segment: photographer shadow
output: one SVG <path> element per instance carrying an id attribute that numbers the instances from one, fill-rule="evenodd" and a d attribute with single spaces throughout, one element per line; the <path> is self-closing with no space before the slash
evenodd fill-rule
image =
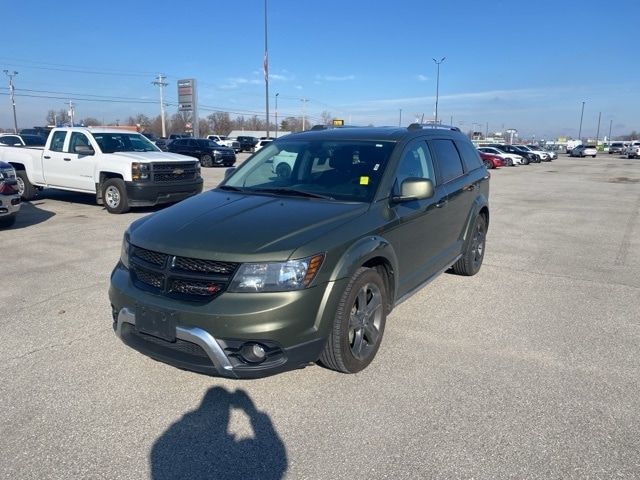
<path id="1" fill-rule="evenodd" d="M 271 479 L 282 479 L 287 468 L 287 459 L 286 450 L 269 417 L 265 413 L 258 411 L 252 401 L 244 390 L 237 390 L 232 393 L 221 387 L 214 387 L 207 391 L 201 403 L 197 409 L 186 414 L 178 421 L 173 424 L 155 441 L 150 454 L 151 478 L 155 480 L 174 479 L 244 479 L 248 478 Z M 241 411 L 248 417 L 254 437 L 237 439 L 228 429 L 232 409 Z"/>

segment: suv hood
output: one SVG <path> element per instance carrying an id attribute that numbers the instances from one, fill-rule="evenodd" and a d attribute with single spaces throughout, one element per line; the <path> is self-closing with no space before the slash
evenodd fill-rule
<path id="1" fill-rule="evenodd" d="M 239 262 L 256 261 L 282 261 L 288 259 L 296 249 L 359 216 L 368 210 L 370 204 L 337 202 L 314 199 L 239 193 L 212 190 L 183 201 L 173 206 L 139 220 L 130 227 L 130 242 L 136 246 L 169 254 L 197 258 Z"/>
<path id="2" fill-rule="evenodd" d="M 167 152 L 152 152 L 117 152 L 106 154 L 104 154 L 119 157 L 134 162 L 186 162 L 184 161 L 193 162 L 197 161 L 194 158 Z"/>

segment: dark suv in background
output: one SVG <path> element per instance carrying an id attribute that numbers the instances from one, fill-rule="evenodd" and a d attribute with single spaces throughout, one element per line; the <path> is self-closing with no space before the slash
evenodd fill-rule
<path id="1" fill-rule="evenodd" d="M 239 136 L 238 135 L 237 140 L 240 144 L 240 151 L 254 151 L 256 144 L 257 146 L 258 140 L 256 137 L 248 136 Z"/>
<path id="2" fill-rule="evenodd" d="M 314 129 L 275 140 L 231 172 L 219 187 L 133 222 L 124 235 L 121 257 L 112 274 L 109 293 L 115 331 L 126 344 L 155 359 L 198 372 L 237 378 L 260 377 L 316 362 L 340 372 L 355 373 L 370 365 L 381 343 L 387 317 L 394 307 L 449 267 L 459 275 L 475 275 L 482 265 L 489 218 L 489 175 L 471 141 L 455 127 L 412 125 L 408 127 Z M 286 175 L 273 172 L 277 162 L 291 166 Z"/>
<path id="3" fill-rule="evenodd" d="M 233 149 L 219 145 L 215 142 L 207 139 L 191 138 L 178 138 L 169 143 L 167 147 L 169 152 L 195 157 L 200 160 L 202 167 L 225 166 L 229 167 L 234 165 L 236 161 L 236 156 Z"/>

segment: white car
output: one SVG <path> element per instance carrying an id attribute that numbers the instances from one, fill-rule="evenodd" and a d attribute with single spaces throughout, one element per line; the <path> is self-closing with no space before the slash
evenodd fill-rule
<path id="1" fill-rule="evenodd" d="M 597 154 L 597 149 L 595 146 L 585 145 L 581 145 L 576 147 L 571 150 L 570 156 L 575 157 L 583 157 L 590 156 L 595 158 Z"/>
<path id="2" fill-rule="evenodd" d="M 255 150 L 256 152 L 262 148 L 266 146 L 272 142 L 272 140 L 260 140 L 256 146 L 255 145 Z"/>
<path id="3" fill-rule="evenodd" d="M 532 148 L 532 146 L 522 145 L 516 145 L 516 147 L 531 152 L 535 154 L 543 161 L 551 161 L 551 159 L 548 152 L 541 150 L 540 150 L 536 147 Z"/>
<path id="4" fill-rule="evenodd" d="M 528 159 L 522 157 L 522 156 L 510 153 L 505 152 L 497 148 L 493 147 L 479 147 L 478 150 L 484 153 L 491 154 L 497 156 L 507 162 L 507 164 L 510 159 L 512 165 L 525 165 L 529 163 Z"/>
<path id="5" fill-rule="evenodd" d="M 540 148 L 534 145 L 526 145 L 530 148 L 535 151 L 538 150 L 540 151 L 548 154 L 550 160 L 553 160 L 558 158 L 557 153 L 554 152 L 549 150 L 544 149 L 540 149 Z"/>
<path id="6" fill-rule="evenodd" d="M 625 147 L 623 151 L 623 155 L 627 156 L 628 159 L 635 158 L 639 156 L 640 156 L 640 141 L 632 141 L 630 144 Z"/>

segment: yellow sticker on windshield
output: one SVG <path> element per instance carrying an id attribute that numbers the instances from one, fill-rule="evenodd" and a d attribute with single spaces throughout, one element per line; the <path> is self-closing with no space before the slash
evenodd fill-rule
<path id="1" fill-rule="evenodd" d="M 360 185 L 368 185 L 369 183 L 369 177 L 367 176 L 361 176 L 360 179 Z"/>

